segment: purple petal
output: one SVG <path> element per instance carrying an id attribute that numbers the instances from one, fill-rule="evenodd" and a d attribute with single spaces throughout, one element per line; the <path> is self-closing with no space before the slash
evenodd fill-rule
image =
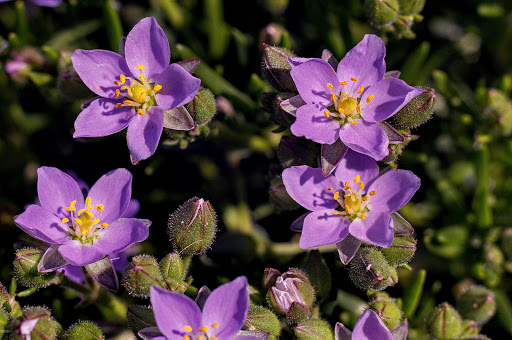
<path id="1" fill-rule="evenodd" d="M 366 90 L 361 99 L 361 103 L 363 103 L 361 116 L 367 121 L 372 122 L 380 122 L 392 116 L 404 106 L 413 98 L 422 93 L 422 90 L 416 88 L 408 85 L 401 79 L 390 78 L 379 81 Z M 370 94 L 374 96 L 371 102 L 367 104 L 367 99 Z"/>
<path id="2" fill-rule="evenodd" d="M 368 192 L 375 190 L 375 195 L 370 198 L 369 202 L 371 211 L 376 211 L 390 213 L 396 212 L 406 204 L 420 187 L 420 179 L 409 170 L 392 170 L 383 174 L 367 187 Z"/>
<path id="3" fill-rule="evenodd" d="M 335 332 L 334 339 L 337 340 L 351 340 L 352 338 L 352 331 L 351 331 L 345 327 L 342 323 L 338 322 L 337 322 L 335 326 Z"/>
<path id="4" fill-rule="evenodd" d="M 306 138 L 321 144 L 332 144 L 339 139 L 340 125 L 335 119 L 325 116 L 324 113 L 325 107 L 312 104 L 307 104 L 298 108 L 296 112 L 296 121 L 290 126 L 291 131 L 295 136 L 300 137 L 304 136 Z"/>
<path id="5" fill-rule="evenodd" d="M 385 248 L 389 248 L 389 247 L 393 241 L 393 222 L 391 217 L 388 213 L 373 212 L 371 211 L 366 213 L 366 219 L 357 218 L 350 224 L 349 229 L 350 234 L 356 238 L 364 242 Z"/>
<path id="6" fill-rule="evenodd" d="M 56 7 L 60 5 L 62 1 L 63 0 L 31 0 L 31 2 L 39 6 L 50 7 Z"/>
<path id="7" fill-rule="evenodd" d="M 110 51 L 97 49 L 93 50 L 88 50 L 76 49 L 71 58 L 74 68 L 82 80 L 89 89 L 100 96 L 115 99 L 115 90 L 119 88 L 113 81 L 119 81 L 120 74 L 128 76 L 132 75 L 126 63 L 125 59 L 118 54 Z"/>
<path id="8" fill-rule="evenodd" d="M 163 129 L 164 114 L 162 109 L 153 105 L 144 115 L 139 115 L 134 119 L 132 121 L 127 130 L 127 140 L 130 153 L 138 160 L 144 160 L 151 156 L 155 151 L 158 145 Z"/>
<path id="9" fill-rule="evenodd" d="M 160 287 L 153 285 L 150 289 L 150 299 L 153 309 L 156 322 L 160 331 L 169 339 L 183 339 L 183 335 L 190 335 L 183 327 L 190 326 L 193 330 L 197 330 L 201 326 L 201 311 L 195 302 L 190 298 L 182 294 L 176 292 L 168 291 Z"/>
<path id="10" fill-rule="evenodd" d="M 348 150 L 334 171 L 334 175 L 338 180 L 342 184 L 348 182 L 352 184 L 357 175 L 363 183 L 368 184 L 374 180 L 379 174 L 379 166 L 372 158 L 352 150 Z M 363 188 L 363 193 L 366 192 Z"/>
<path id="11" fill-rule="evenodd" d="M 357 86 L 363 86 L 366 88 L 381 80 L 385 72 L 386 66 L 384 58 L 386 53 L 384 44 L 381 38 L 375 35 L 369 34 L 364 36 L 363 40 L 348 52 L 338 65 L 337 72 L 339 81 L 351 81 L 351 77 L 358 79 Z"/>
<path id="12" fill-rule="evenodd" d="M 132 244 L 145 240 L 148 236 L 149 230 L 143 222 L 134 218 L 128 218 L 130 219 L 125 219 L 114 222 L 100 232 L 98 238 L 94 243 L 94 247 L 99 248 L 106 255 L 122 252 Z"/>
<path id="13" fill-rule="evenodd" d="M 392 335 L 378 315 L 372 310 L 368 308 L 361 316 L 356 323 L 352 335 L 352 339 L 363 340 L 372 340 L 376 339 L 383 340 L 394 340 Z"/>
<path id="14" fill-rule="evenodd" d="M 140 209 L 140 204 L 138 200 L 132 198 L 129 203 L 127 208 L 121 216 L 123 218 L 133 218 L 136 216 Z"/>
<path id="15" fill-rule="evenodd" d="M 40 203 L 43 208 L 57 216 L 61 219 L 65 217 L 70 218 L 70 214 L 65 209 L 72 201 L 76 201 L 77 210 L 84 205 L 84 201 L 82 192 L 76 181 L 69 175 L 54 167 L 40 167 L 37 171 L 38 177 L 37 186 L 38 196 Z"/>
<path id="16" fill-rule="evenodd" d="M 73 135 L 74 138 L 85 137 L 100 137 L 110 135 L 120 131 L 127 127 L 132 120 L 137 115 L 131 107 L 127 106 L 123 106 L 120 108 L 115 108 L 115 105 L 120 101 L 116 99 L 98 98 L 90 103 L 79 115 L 76 120 L 74 125 L 75 131 Z"/>
<path id="17" fill-rule="evenodd" d="M 66 225 L 61 222 L 61 218 L 56 216 L 44 208 L 38 205 L 33 204 L 28 206 L 26 210 L 21 214 L 15 217 L 14 222 L 23 230 L 30 235 L 49 244 L 69 243 L 68 229 Z"/>
<path id="18" fill-rule="evenodd" d="M 67 265 L 61 269 L 64 271 L 64 275 L 69 279 L 74 282 L 80 284 L 84 284 L 85 282 L 85 275 L 83 271 L 83 268 L 80 266 Z"/>
<path id="19" fill-rule="evenodd" d="M 357 252 L 362 242 L 358 239 L 349 234 L 346 238 L 337 243 L 337 248 L 340 259 L 343 264 L 346 265 L 351 261 Z"/>
<path id="20" fill-rule="evenodd" d="M 332 209 L 325 209 L 312 212 L 306 216 L 303 227 L 301 236 L 299 241 L 299 245 L 302 249 L 306 249 L 336 243 L 344 239 L 349 234 L 349 225 L 350 223 L 348 219 L 339 215 L 334 215 Z"/>
<path id="21" fill-rule="evenodd" d="M 184 68 L 187 72 L 192 73 L 193 73 L 200 63 L 200 59 L 198 58 L 193 58 L 195 59 L 190 59 L 177 62 L 177 64 L 178 64 Z"/>
<path id="22" fill-rule="evenodd" d="M 148 17 L 139 21 L 133 28 L 127 36 L 125 44 L 125 54 L 126 62 L 133 75 L 137 76 L 142 72 L 148 80 L 153 81 L 155 77 L 165 70 L 170 62 L 170 49 L 169 42 L 164 32 L 153 17 Z M 142 65 L 144 70 L 137 69 L 137 65 Z"/>
<path id="23" fill-rule="evenodd" d="M 220 286 L 210 294 L 204 306 L 202 316 L 202 325 L 209 326 L 216 323 L 219 327 L 211 328 L 208 334 L 213 334 L 217 337 L 223 339 L 230 339 L 241 329 L 244 324 L 249 307 L 249 295 L 247 277 L 241 276 L 232 281 Z"/>
<path id="24" fill-rule="evenodd" d="M 91 188 L 88 194 L 91 198 L 92 206 L 103 205 L 103 211 L 95 213 L 96 218 L 100 218 L 101 222 L 111 223 L 121 217 L 127 208 L 131 198 L 131 190 L 132 176 L 130 172 L 124 168 L 120 168 L 109 172 L 101 177 Z"/>
<path id="25" fill-rule="evenodd" d="M 325 107 L 332 104 L 331 95 L 332 92 L 339 93 L 341 86 L 335 72 L 331 66 L 325 61 L 321 59 L 313 59 L 296 66 L 292 65 L 292 69 L 290 73 L 294 81 L 300 95 L 305 102 L 309 104 L 320 104 Z M 332 85 L 333 89 L 328 88 L 328 83 Z"/>
<path id="26" fill-rule="evenodd" d="M 388 149 L 389 141 L 386 132 L 381 126 L 376 123 L 367 122 L 358 118 L 358 124 L 345 124 L 340 130 L 340 140 L 351 149 L 355 151 L 369 156 L 377 160 L 383 160 L 389 153 Z"/>
<path id="27" fill-rule="evenodd" d="M 97 247 L 92 244 L 83 244 L 77 240 L 73 240 L 65 244 L 60 246 L 58 250 L 64 259 L 70 264 L 76 266 L 83 266 L 88 265 L 100 260 L 105 257 L 106 253 Z"/>
<path id="28" fill-rule="evenodd" d="M 312 58 L 294 57 L 288 57 L 288 61 L 289 63 L 292 67 L 297 66 L 301 64 L 311 60 L 315 60 L 319 58 Z"/>
<path id="29" fill-rule="evenodd" d="M 161 85 L 162 89 L 156 93 L 156 101 L 161 108 L 165 110 L 170 110 L 183 105 L 193 100 L 194 97 L 198 92 L 201 81 L 200 79 L 193 76 L 178 64 L 175 63 L 168 66 L 155 80 L 155 84 Z"/>
<path id="30" fill-rule="evenodd" d="M 144 340 L 167 340 L 170 338 L 168 338 L 163 335 L 162 334 L 158 328 L 159 327 L 146 327 L 138 332 L 138 335 Z"/>
<path id="31" fill-rule="evenodd" d="M 313 168 L 304 165 L 302 166 L 295 166 L 288 168 L 283 171 L 282 178 L 287 192 L 294 200 L 305 208 L 312 211 L 323 209 L 335 209 L 339 204 L 333 197 L 333 193 L 340 188 L 340 182 L 333 176 L 323 177 L 321 168 Z"/>

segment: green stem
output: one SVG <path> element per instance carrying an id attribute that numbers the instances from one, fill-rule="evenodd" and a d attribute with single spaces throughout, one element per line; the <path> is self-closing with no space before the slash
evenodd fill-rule
<path id="1" fill-rule="evenodd" d="M 114 9 L 112 0 L 105 0 L 103 4 L 103 13 L 104 23 L 107 30 L 108 37 L 111 48 L 114 51 L 118 51 L 119 47 L 119 42 L 123 35 L 123 31 L 120 18 L 118 12 Z"/>
<path id="2" fill-rule="evenodd" d="M 28 36 L 28 22 L 26 13 L 26 9 L 25 5 L 23 1 L 16 1 L 15 5 L 16 21 L 16 30 L 17 40 L 18 46 L 14 46 L 17 48 L 21 48 L 27 44 Z"/>
<path id="3" fill-rule="evenodd" d="M 485 140 L 481 140 L 481 147 L 477 150 L 476 165 L 475 163 L 476 173 L 476 187 L 473 202 L 473 209 L 476 216 L 477 227 L 486 229 L 491 227 L 493 223 L 493 218 L 490 203 L 490 190 L 489 179 L 490 181 L 489 166 L 490 158 L 488 146 Z"/>
<path id="4" fill-rule="evenodd" d="M 404 293 L 403 298 L 403 308 L 405 316 L 410 319 L 414 314 L 417 308 L 423 291 L 423 287 L 425 282 L 426 276 L 426 270 L 422 269 L 415 273 L 410 282 L 408 287 Z"/>

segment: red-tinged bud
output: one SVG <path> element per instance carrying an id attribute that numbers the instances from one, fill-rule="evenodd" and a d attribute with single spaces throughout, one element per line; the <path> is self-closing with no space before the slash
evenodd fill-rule
<path id="1" fill-rule="evenodd" d="M 290 74 L 291 66 L 288 61 L 288 57 L 297 57 L 293 53 L 285 48 L 267 45 L 264 45 L 263 61 L 262 66 L 262 74 L 263 78 L 279 91 L 296 93 L 297 91 L 295 84 Z"/>
<path id="2" fill-rule="evenodd" d="M 426 319 L 426 324 L 427 332 L 433 337 L 440 340 L 448 340 L 457 339 L 462 329 L 462 320 L 458 312 L 449 304 L 445 302 L 434 308 L 429 314 Z"/>
<path id="3" fill-rule="evenodd" d="M 40 273 L 38 271 L 38 265 L 44 253 L 41 249 L 35 248 L 24 248 L 16 251 L 14 263 L 14 274 L 18 282 L 24 286 L 29 287 L 45 287 L 53 283 L 58 272 Z"/>
<path id="4" fill-rule="evenodd" d="M 134 257 L 131 262 L 126 268 L 123 277 L 123 283 L 125 287 L 133 296 L 146 298 L 149 297 L 150 288 L 152 285 L 163 286 L 163 280 L 157 260 L 151 255 L 142 254 Z"/>
<path id="5" fill-rule="evenodd" d="M 271 336 L 277 337 L 281 331 L 281 324 L 277 316 L 273 312 L 266 308 L 261 306 L 253 306 L 248 311 L 244 327 L 245 330 L 262 332 L 266 332 Z"/>
<path id="6" fill-rule="evenodd" d="M 8 327 L 10 334 L 9 339 L 16 340 L 25 340 L 23 339 L 39 340 L 56 339 L 58 326 L 57 323 L 51 315 L 50 311 L 44 307 L 37 306 L 35 307 L 27 307 L 23 309 L 21 317 L 14 319 Z"/>
<path id="7" fill-rule="evenodd" d="M 370 247 L 364 247 L 359 249 L 351 262 L 349 273 L 351 279 L 354 284 L 361 289 L 365 290 L 369 289 L 377 291 L 383 290 L 389 286 L 393 286 L 398 280 L 396 269 L 389 264 L 383 254 L 377 249 Z"/>
<path id="8" fill-rule="evenodd" d="M 364 7 L 368 18 L 371 24 L 372 25 L 378 28 L 392 24 L 397 18 L 399 13 L 399 5 L 398 0 L 366 0 L 364 3 Z"/>
<path id="9" fill-rule="evenodd" d="M 435 90 L 427 87 L 417 87 L 423 90 L 423 92 L 409 101 L 405 106 L 389 119 L 389 123 L 393 126 L 399 129 L 409 129 L 416 128 L 423 124 L 432 118 L 436 97 Z"/>
<path id="10" fill-rule="evenodd" d="M 487 322 L 495 314 L 496 308 L 496 301 L 494 292 L 486 287 L 478 285 L 474 285 L 458 297 L 456 303 L 456 307 L 463 318 L 473 320 L 481 325 Z"/>
<path id="11" fill-rule="evenodd" d="M 293 328 L 295 336 L 300 340 L 308 340 L 325 339 L 329 340 L 334 339 L 334 334 L 332 328 L 326 321 L 319 319 L 310 319 L 300 323 L 294 328 Z"/>

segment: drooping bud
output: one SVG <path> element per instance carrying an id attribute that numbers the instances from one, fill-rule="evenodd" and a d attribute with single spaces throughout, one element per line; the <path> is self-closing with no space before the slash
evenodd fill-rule
<path id="1" fill-rule="evenodd" d="M 15 276 L 19 283 L 27 287 L 45 287 L 53 283 L 57 275 L 57 272 L 39 273 L 37 267 L 44 253 L 41 249 L 35 248 L 24 248 L 16 251 L 14 263 L 14 268 Z"/>
<path id="2" fill-rule="evenodd" d="M 446 302 L 444 302 L 433 309 L 426 318 L 426 324 L 427 332 L 433 337 L 442 340 L 456 339 L 462 329 L 462 320 L 458 312 L 451 305 Z"/>
<path id="3" fill-rule="evenodd" d="M 463 318 L 473 320 L 480 325 L 485 323 L 495 314 L 496 306 L 495 296 L 492 290 L 480 285 L 474 285 L 458 297 L 456 303 L 456 307 Z"/>
<path id="4" fill-rule="evenodd" d="M 308 275 L 309 280 L 314 288 L 317 296 L 321 298 L 325 298 L 329 295 L 331 288 L 332 283 L 332 279 L 330 270 L 325 261 L 318 250 L 313 250 L 309 253 L 308 257 L 302 267 Z"/>
<path id="5" fill-rule="evenodd" d="M 399 8 L 398 0 L 365 0 L 364 5 L 365 11 L 369 20 L 372 25 L 378 28 L 392 24 L 398 16 Z"/>
<path id="6" fill-rule="evenodd" d="M 334 339 L 334 334 L 332 329 L 330 325 L 326 321 L 319 319 L 310 319 L 300 323 L 294 328 L 293 328 L 295 336 L 300 340 L 306 340 L 329 339 Z"/>
<path id="7" fill-rule="evenodd" d="M 164 279 L 168 279 L 168 278 L 176 280 L 182 280 L 186 274 L 186 270 L 185 265 L 183 260 L 177 251 L 174 251 L 165 256 L 160 262 L 159 265 L 161 273 Z"/>
<path id="8" fill-rule="evenodd" d="M 35 307 L 28 307 L 23 309 L 22 316 L 14 320 L 9 326 L 10 330 L 11 330 L 9 339 L 18 340 L 30 339 L 33 340 L 42 340 L 55 339 L 57 336 L 57 324 L 51 315 L 50 311 L 44 307 L 37 306 Z"/>
<path id="9" fill-rule="evenodd" d="M 369 308 L 375 311 L 382 320 L 388 329 L 390 330 L 397 326 L 401 322 L 402 318 L 402 311 L 395 301 L 392 299 L 381 299 L 377 298 L 371 302 Z"/>
<path id="10" fill-rule="evenodd" d="M 288 61 L 288 57 L 297 57 L 293 53 L 285 48 L 267 45 L 264 45 L 262 75 L 264 79 L 280 92 L 289 92 L 298 93 L 294 82 L 290 74 L 291 67 Z"/>
<path id="11" fill-rule="evenodd" d="M 423 92 L 409 101 L 405 106 L 389 119 L 389 123 L 395 127 L 401 129 L 407 129 L 416 128 L 432 118 L 436 97 L 435 90 L 431 88 L 421 86 L 417 88 L 423 89 Z"/>
<path id="12" fill-rule="evenodd" d="M 421 12 L 425 4 L 425 0 L 399 0 L 400 10 L 401 14 L 408 15 L 415 14 Z"/>
<path id="13" fill-rule="evenodd" d="M 281 330 L 281 326 L 280 322 L 278 318 L 273 312 L 266 308 L 261 306 L 253 306 L 248 311 L 244 327 L 245 330 L 254 331 L 265 332 L 272 336 L 276 337 L 280 334 Z"/>
<path id="14" fill-rule="evenodd" d="M 152 285 L 163 286 L 163 280 L 157 260 L 151 255 L 142 254 L 133 257 L 131 263 L 128 264 L 123 275 L 123 283 L 126 289 L 134 296 L 138 297 L 149 298 L 150 288 Z"/>
<path id="15" fill-rule="evenodd" d="M 462 323 L 462 329 L 459 335 L 459 338 L 465 339 L 469 336 L 477 335 L 480 331 L 481 328 L 478 325 L 475 321 L 471 320 L 463 320 Z"/>
<path id="16" fill-rule="evenodd" d="M 370 289 L 378 291 L 385 289 L 386 287 L 394 285 L 398 279 L 396 269 L 389 264 L 383 254 L 377 249 L 369 247 L 360 248 L 352 260 L 349 274 L 352 281 L 356 286 L 363 290 Z"/>
<path id="17" fill-rule="evenodd" d="M 382 248 L 380 249 L 388 261 L 392 265 L 400 265 L 409 262 L 414 256 L 416 249 L 417 245 L 417 241 L 413 238 L 408 236 L 395 236 L 392 245 L 388 248 Z"/>
<path id="18" fill-rule="evenodd" d="M 99 326 L 94 323 L 90 321 L 81 321 L 73 325 L 67 330 L 65 337 L 66 340 L 104 340 L 105 338 Z"/>
<path id="19" fill-rule="evenodd" d="M 201 87 L 196 95 L 193 100 L 186 105 L 187 110 L 192 116 L 197 127 L 198 126 L 202 126 L 208 124 L 216 113 L 216 106 L 215 97 L 210 89 Z"/>
<path id="20" fill-rule="evenodd" d="M 269 185 L 269 197 L 270 201 L 278 211 L 282 211 L 293 210 L 299 208 L 300 206 L 287 192 L 282 179 L 279 175 L 277 175 L 271 179 Z"/>
<path id="21" fill-rule="evenodd" d="M 216 214 L 209 202 L 201 198 L 194 197 L 186 202 L 180 207 L 170 216 L 168 224 L 168 231 L 170 239 L 174 246 L 178 250 L 182 253 L 190 255 L 194 255 L 203 253 L 210 248 L 216 235 L 217 227 Z"/>
<path id="22" fill-rule="evenodd" d="M 127 319 L 128 325 L 132 331 L 136 334 L 141 330 L 148 327 L 156 327 L 156 323 L 153 312 L 152 308 L 148 306 L 133 305 L 128 307 L 127 315 Z"/>

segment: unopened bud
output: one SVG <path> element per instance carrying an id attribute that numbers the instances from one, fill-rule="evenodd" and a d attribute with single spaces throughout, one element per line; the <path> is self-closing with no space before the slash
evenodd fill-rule
<path id="1" fill-rule="evenodd" d="M 384 248 L 380 249 L 388 261 L 392 265 L 400 265 L 409 262 L 414 256 L 416 249 L 417 245 L 417 241 L 413 238 L 408 236 L 395 236 L 392 245 L 388 248 Z"/>
<path id="2" fill-rule="evenodd" d="M 216 104 L 215 97 L 209 89 L 201 87 L 196 95 L 192 101 L 186 104 L 186 108 L 192 116 L 197 127 L 198 126 L 202 126 L 208 124 L 212 119 L 216 112 Z"/>
<path id="3" fill-rule="evenodd" d="M 398 16 L 399 8 L 398 0 L 366 0 L 364 4 L 365 10 L 371 24 L 372 25 L 378 28 L 392 24 Z"/>
<path id="4" fill-rule="evenodd" d="M 264 45 L 262 72 L 263 78 L 279 91 L 298 93 L 294 82 L 290 74 L 291 67 L 288 61 L 288 57 L 297 57 L 293 53 L 285 48 L 267 45 Z"/>
<path id="5" fill-rule="evenodd" d="M 170 216 L 168 224 L 168 231 L 170 239 L 174 246 L 181 253 L 190 255 L 201 254 L 209 249 L 215 237 L 217 228 L 216 214 L 209 202 L 201 198 L 194 197 L 186 202 L 180 207 Z"/>
<path id="6" fill-rule="evenodd" d="M 321 298 L 325 298 L 329 295 L 331 288 L 332 282 L 332 278 L 330 270 L 325 261 L 318 250 L 312 250 L 309 254 L 307 259 L 302 267 L 308 275 L 309 280 L 314 288 L 317 296 Z"/>
<path id="7" fill-rule="evenodd" d="M 401 14 L 409 15 L 411 14 L 415 14 L 421 12 L 425 4 L 425 0 L 399 0 L 400 10 Z"/>
<path id="8" fill-rule="evenodd" d="M 435 90 L 431 88 L 421 86 L 417 88 L 423 89 L 423 92 L 409 101 L 405 106 L 389 119 L 389 123 L 395 127 L 401 129 L 407 129 L 416 128 L 432 118 L 436 97 Z"/>
<path id="9" fill-rule="evenodd" d="M 474 285 L 458 297 L 456 305 L 459 312 L 463 318 L 473 320 L 480 325 L 486 322 L 495 314 L 496 306 L 495 294 L 489 289 L 483 286 L 478 285 Z"/>
<path id="10" fill-rule="evenodd" d="M 271 268 L 266 268 L 264 272 L 263 281 L 263 287 L 264 285 L 266 291 L 270 290 L 275 284 L 277 279 L 281 274 L 281 272 L 275 269 Z"/>
<path id="11" fill-rule="evenodd" d="M 126 289 L 134 296 L 138 297 L 149 298 L 150 288 L 153 285 L 162 286 L 163 280 L 157 260 L 151 255 L 143 254 L 133 257 L 131 263 L 127 266 L 123 275 L 123 282 Z"/>
<path id="12" fill-rule="evenodd" d="M 388 329 L 390 330 L 397 326 L 401 322 L 402 316 L 402 311 L 395 301 L 390 299 L 385 300 L 383 299 L 376 299 L 370 303 L 370 308 L 375 311 L 382 320 Z"/>
<path id="13" fill-rule="evenodd" d="M 445 340 L 456 339 L 462 330 L 462 320 L 458 312 L 449 304 L 445 302 L 434 308 L 429 314 L 426 319 L 426 323 L 427 331 L 431 336 L 440 340 Z"/>
<path id="14" fill-rule="evenodd" d="M 39 340 L 56 339 L 57 335 L 57 324 L 51 315 L 50 311 L 44 307 L 37 306 L 35 307 L 28 307 L 23 309 L 22 316 L 14 320 L 10 326 L 11 330 L 9 339 L 16 340 L 25 340 L 23 339 Z"/>
<path id="15" fill-rule="evenodd" d="M 370 289 L 378 291 L 385 289 L 386 287 L 394 285 L 398 279 L 395 267 L 390 266 L 383 254 L 379 250 L 369 247 L 364 248 L 360 248 L 351 262 L 351 266 L 349 272 L 350 277 L 353 283 L 362 290 Z"/>
<path id="16" fill-rule="evenodd" d="M 327 340 L 334 339 L 334 334 L 332 329 L 330 325 L 326 321 L 319 319 L 310 319 L 300 323 L 294 328 L 293 328 L 295 336 L 300 340 L 310 340 L 325 339 Z"/>
<path id="17" fill-rule="evenodd" d="M 256 331 L 265 332 L 272 336 L 277 337 L 280 333 L 281 329 L 281 325 L 279 319 L 273 312 L 266 308 L 261 306 L 253 306 L 248 311 L 244 327 L 244 329 L 251 331 Z"/>
<path id="18" fill-rule="evenodd" d="M 278 24 L 274 23 L 270 23 L 261 30 L 259 34 L 259 46 L 265 47 L 265 45 L 277 45 L 280 43 L 283 36 L 283 32 L 285 32 L 285 28 Z"/>
<path id="19" fill-rule="evenodd" d="M 480 328 L 476 322 L 472 320 L 463 320 L 462 323 L 462 329 L 459 335 L 459 338 L 464 339 L 465 339 L 470 336 L 476 335 L 480 332 Z"/>
<path id="20" fill-rule="evenodd" d="M 269 197 L 270 201 L 278 211 L 282 211 L 293 210 L 299 208 L 300 206 L 287 192 L 282 179 L 279 175 L 277 175 L 270 180 Z"/>
<path id="21" fill-rule="evenodd" d="M 83 321 L 71 326 L 66 333 L 65 340 L 101 340 L 106 339 L 102 332 L 98 325 L 92 322 L 88 321 Z"/>
<path id="22" fill-rule="evenodd" d="M 57 272 L 39 273 L 37 267 L 44 253 L 41 249 L 35 248 L 24 248 L 16 251 L 14 263 L 14 271 L 16 280 L 24 286 L 29 287 L 45 287 L 53 283 L 54 279 L 56 278 Z"/>
<path id="23" fill-rule="evenodd" d="M 148 327 L 156 327 L 156 323 L 153 312 L 152 308 L 148 306 L 133 305 L 128 307 L 127 316 L 127 321 L 128 325 L 132 331 L 136 334 L 141 330 Z"/>
<path id="24" fill-rule="evenodd" d="M 159 265 L 163 278 L 166 279 L 182 280 L 185 275 L 186 268 L 184 263 L 181 257 L 177 251 L 168 254 L 160 261 Z"/>
<path id="25" fill-rule="evenodd" d="M 467 337 L 464 337 L 463 340 L 490 340 L 492 339 L 487 336 L 482 334 L 479 334 L 475 335 L 471 335 Z"/>

